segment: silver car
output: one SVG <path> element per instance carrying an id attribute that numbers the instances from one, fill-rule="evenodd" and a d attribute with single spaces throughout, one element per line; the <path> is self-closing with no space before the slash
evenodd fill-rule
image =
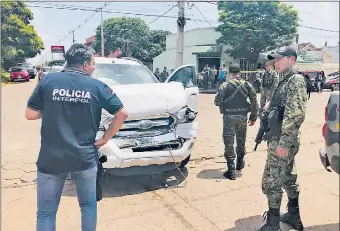
<path id="1" fill-rule="evenodd" d="M 321 161 L 323 165 L 327 170 L 327 171 L 331 171 L 330 168 L 334 170 L 335 172 L 339 174 L 340 158 L 339 159 L 340 133 L 340 117 L 339 92 L 333 92 L 330 96 L 327 105 L 325 109 L 325 123 L 322 130 L 323 136 L 325 140 L 326 147 L 319 150 L 319 154 Z"/>

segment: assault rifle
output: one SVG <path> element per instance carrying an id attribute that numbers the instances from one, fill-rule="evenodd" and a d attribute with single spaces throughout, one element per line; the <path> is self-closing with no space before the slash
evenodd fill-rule
<path id="1" fill-rule="evenodd" d="M 265 133 L 269 131 L 268 124 L 268 113 L 269 112 L 265 111 L 260 114 L 260 126 L 255 139 L 255 144 L 254 151 L 256 151 L 259 144 L 263 141 L 265 137 Z"/>

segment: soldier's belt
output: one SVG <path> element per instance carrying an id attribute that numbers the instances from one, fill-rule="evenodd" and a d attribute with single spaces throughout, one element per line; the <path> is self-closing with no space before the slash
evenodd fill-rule
<path id="1" fill-rule="evenodd" d="M 249 109 L 247 108 L 238 108 L 234 109 L 225 109 L 225 112 L 248 112 Z"/>

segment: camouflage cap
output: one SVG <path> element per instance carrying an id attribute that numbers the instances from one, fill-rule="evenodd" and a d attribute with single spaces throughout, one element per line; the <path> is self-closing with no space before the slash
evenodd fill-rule
<path id="1" fill-rule="evenodd" d="M 282 46 L 284 47 L 280 47 L 277 51 L 272 54 L 267 56 L 268 59 L 271 60 L 275 60 L 284 57 L 289 57 L 294 56 L 296 60 L 297 56 L 297 53 L 295 48 L 290 46 Z"/>
<path id="2" fill-rule="evenodd" d="M 239 64 L 235 63 L 234 63 L 230 65 L 229 68 L 229 73 L 239 73 L 241 71 L 240 68 Z"/>

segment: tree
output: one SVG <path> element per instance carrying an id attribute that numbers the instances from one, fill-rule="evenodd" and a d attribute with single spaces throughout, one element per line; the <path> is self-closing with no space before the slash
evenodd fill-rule
<path id="1" fill-rule="evenodd" d="M 43 49 L 43 45 L 42 41 L 35 31 L 34 27 L 30 25 L 30 21 L 33 20 L 33 14 L 26 6 L 24 2 L 20 1 L 3 1 L 0 3 L 1 9 L 1 59 L 5 68 L 7 68 L 11 65 L 15 64 L 15 62 L 21 62 L 28 58 L 32 58 L 36 56 Z"/>
<path id="2" fill-rule="evenodd" d="M 170 31 L 156 30 L 151 30 L 149 35 L 148 42 L 148 50 L 147 48 L 148 54 L 145 60 L 142 60 L 148 62 L 152 62 L 153 58 L 154 58 L 161 54 L 166 48 L 166 36 L 172 33 Z"/>
<path id="3" fill-rule="evenodd" d="M 104 42 L 105 50 L 105 57 L 112 51 L 114 51 L 120 48 L 122 52 L 122 56 L 135 56 L 142 57 L 147 52 L 143 50 L 147 42 L 147 38 L 149 31 L 148 27 L 144 21 L 138 18 L 131 18 L 124 17 L 120 18 L 111 18 L 104 21 L 104 32 L 105 44 Z M 96 39 L 94 43 L 94 48 L 96 51 L 100 51 L 101 45 L 101 29 L 99 25 L 96 34 Z"/>
<path id="4" fill-rule="evenodd" d="M 148 26 L 142 19 L 136 18 L 120 17 L 122 18 L 112 18 L 105 20 L 103 24 L 104 26 L 103 30 L 104 32 L 104 45 L 105 57 L 111 52 L 116 50 L 120 47 L 122 54 L 121 56 L 133 57 L 145 62 L 150 62 L 155 57 L 165 50 L 165 38 L 167 34 L 170 34 L 170 32 L 160 30 L 150 31 Z M 99 25 L 96 32 L 96 38 L 94 42 L 93 47 L 97 52 L 101 52 L 101 29 Z"/>
<path id="5" fill-rule="evenodd" d="M 298 23 L 298 13 L 292 6 L 277 2 L 259 1 L 243 2 L 239 1 L 227 2 L 221 1 L 218 3 L 219 17 L 219 21 L 220 25 L 215 29 L 223 35 L 217 40 L 218 43 L 228 45 L 227 53 L 235 58 L 245 58 L 249 61 L 252 68 L 255 68 L 260 53 L 268 51 L 286 45 L 291 45 L 296 34 Z"/>

